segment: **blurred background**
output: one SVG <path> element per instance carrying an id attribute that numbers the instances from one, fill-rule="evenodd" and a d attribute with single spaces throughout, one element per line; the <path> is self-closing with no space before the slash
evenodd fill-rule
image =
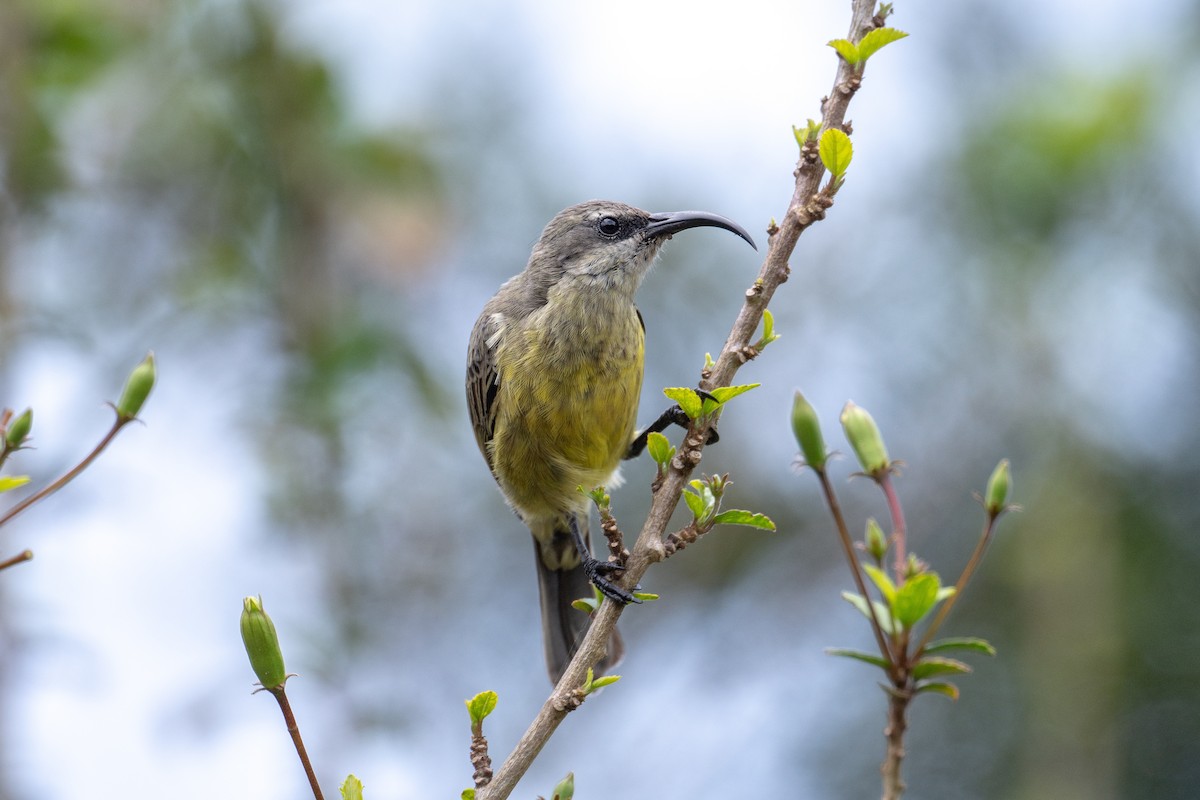
<path id="1" fill-rule="evenodd" d="M 175 798 L 305 796 L 307 788 L 272 700 L 256 696 L 237 630 L 242 596 L 261 593 L 283 637 L 293 703 L 327 794 L 352 770 L 374 798 L 456 797 L 470 782 L 465 698 L 489 688 L 501 696 L 487 731 L 497 760 L 508 752 L 547 693 L 528 534 L 505 508 L 473 443 L 461 389 L 468 332 L 483 302 L 523 264 L 543 224 L 563 206 L 601 196 L 656 210 L 709 209 L 761 233 L 787 206 L 797 150 L 790 127 L 816 115 L 836 68 L 828 40 L 846 35 L 848 3 L 630 3 L 438 3 L 417 0 L 16 0 L 0 5 L 0 405 L 35 408 L 34 446 L 7 466 L 42 483 L 83 455 L 105 430 L 125 374 L 152 347 L 160 381 L 142 416 L 75 485 L 2 530 L 2 556 L 30 547 L 37 559 L 0 574 L 0 797 L 54 800 L 152 792 Z M 972 498 L 1001 456 L 1012 459 L 1021 513 L 1008 517 L 946 633 L 988 637 L 1000 652 L 961 680 L 962 700 L 922 699 L 914 707 L 905 772 L 914 798 L 1192 798 L 1200 781 L 1200 558 L 1199 159 L 1200 6 L 1181 0 L 1147 0 L 1133 13 L 1070 0 L 1007 3 L 899 4 L 892 24 L 913 34 L 875 57 L 853 106 L 855 159 L 835 208 L 803 237 L 773 308 L 782 338 L 737 376 L 762 388 L 732 403 L 701 469 L 732 474 L 728 504 L 770 514 L 779 531 L 719 530 L 647 576 L 661 600 L 625 613 L 625 680 L 569 717 L 516 794 L 534 797 L 573 769 L 580 797 L 877 796 L 885 702 L 870 667 L 825 657 L 825 646 L 871 647 L 867 626 L 838 595 L 851 584 L 811 476 L 795 470 L 788 417 L 793 390 L 805 390 L 838 447 L 838 410 L 848 397 L 871 410 L 906 469 L 900 482 L 915 550 L 953 581 L 973 547 L 982 516 Z M 666 407 L 660 388 L 695 383 L 706 351 L 718 352 L 760 259 L 734 237 L 704 229 L 676 237 L 640 292 L 649 349 L 642 422 Z M 652 471 L 645 459 L 629 465 L 613 506 L 625 531 L 639 530 Z M 835 468 L 854 527 L 885 508 L 845 458 Z"/>

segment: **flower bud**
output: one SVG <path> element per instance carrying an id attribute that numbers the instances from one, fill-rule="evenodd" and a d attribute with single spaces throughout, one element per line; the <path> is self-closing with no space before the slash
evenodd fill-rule
<path id="1" fill-rule="evenodd" d="M 153 352 L 150 352 L 143 361 L 138 364 L 131 373 L 126 383 L 120 399 L 117 404 L 116 409 L 121 420 L 126 421 L 136 418 L 155 383 L 156 373 Z"/>
<path id="2" fill-rule="evenodd" d="M 818 418 L 815 410 L 800 391 L 795 391 L 791 420 L 794 435 L 803 455 L 805 463 L 817 470 L 822 470 L 828 457 Z"/>
<path id="3" fill-rule="evenodd" d="M 870 475 L 875 476 L 887 470 L 890 464 L 885 445 L 876 423 L 868 412 L 851 401 L 847 401 L 840 418 L 845 435 L 865 472 Z"/>
<path id="4" fill-rule="evenodd" d="M 247 654 L 252 667 L 262 686 L 267 689 L 274 689 L 286 681 L 287 675 L 275 628 L 270 618 L 263 609 L 261 597 L 245 597 L 240 623 L 242 636 Z"/>
<path id="5" fill-rule="evenodd" d="M 13 450 L 19 448 L 29 435 L 32 424 L 32 409 L 28 408 L 10 422 L 5 433 L 5 444 L 8 449 Z"/>
<path id="6" fill-rule="evenodd" d="M 877 564 L 882 562 L 887 552 L 886 538 L 877 521 L 873 518 L 868 518 L 866 525 L 866 529 L 864 537 L 864 546 L 866 551 Z"/>
<path id="7" fill-rule="evenodd" d="M 1008 459 L 1002 459 L 997 465 L 989 479 L 986 490 L 985 499 L 985 507 L 988 513 L 994 517 L 1003 512 L 1006 507 L 1006 503 L 1011 485 L 1010 465 Z"/>

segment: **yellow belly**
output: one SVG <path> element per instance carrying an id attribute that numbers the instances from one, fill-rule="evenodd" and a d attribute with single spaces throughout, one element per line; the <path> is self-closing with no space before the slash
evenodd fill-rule
<path id="1" fill-rule="evenodd" d="M 526 519 L 556 515 L 585 508 L 588 501 L 576 490 L 611 483 L 634 433 L 643 372 L 644 335 L 635 310 L 631 305 L 588 320 L 586 325 L 558 324 L 549 308 L 542 317 L 531 316 L 520 329 L 508 331 L 497 352 L 500 374 L 498 413 L 491 448 L 492 462 L 504 493 L 515 509 Z"/>

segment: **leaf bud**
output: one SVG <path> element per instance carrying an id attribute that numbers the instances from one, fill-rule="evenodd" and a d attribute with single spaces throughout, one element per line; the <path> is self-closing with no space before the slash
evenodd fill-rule
<path id="1" fill-rule="evenodd" d="M 873 518 L 868 518 L 866 525 L 866 529 L 864 537 L 864 545 L 866 551 L 876 563 L 882 563 L 887 551 L 886 537 L 877 521 Z"/>

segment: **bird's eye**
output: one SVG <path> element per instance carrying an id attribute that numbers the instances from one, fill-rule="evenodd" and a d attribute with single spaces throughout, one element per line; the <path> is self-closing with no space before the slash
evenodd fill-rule
<path id="1" fill-rule="evenodd" d="M 613 237 L 620 231 L 620 224 L 614 217 L 604 217 L 598 221 L 598 229 L 601 234 L 606 237 Z"/>

